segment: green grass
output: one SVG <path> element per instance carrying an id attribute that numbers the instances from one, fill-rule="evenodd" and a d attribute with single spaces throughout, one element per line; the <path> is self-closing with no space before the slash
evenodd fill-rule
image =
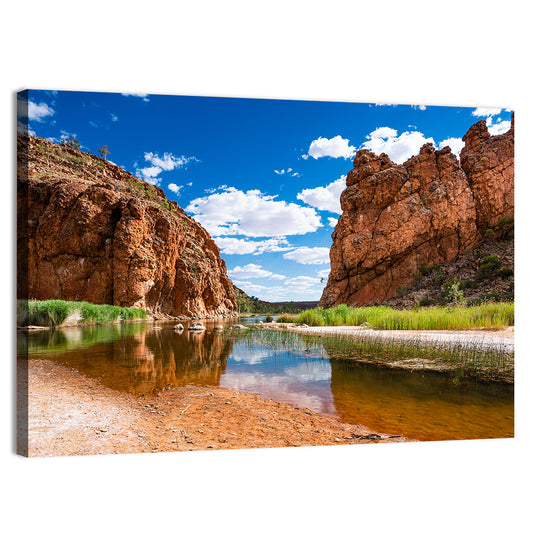
<path id="1" fill-rule="evenodd" d="M 400 341 L 386 337 L 367 338 L 363 335 L 343 335 L 342 333 L 318 336 L 303 332 L 298 334 L 275 330 L 247 330 L 230 333 L 238 341 L 246 343 L 251 351 L 259 346 L 271 349 L 274 354 L 292 352 L 295 357 L 313 357 L 348 360 L 366 364 L 381 365 L 412 371 L 431 371 L 449 374 L 455 379 L 460 379 L 514 383 L 514 356 L 498 345 L 488 348 L 478 343 L 454 343 L 446 347 L 436 342 L 429 342 L 416 338 L 405 339 Z"/>
<path id="2" fill-rule="evenodd" d="M 507 326 L 514 325 L 514 302 L 486 302 L 479 305 L 468 307 L 432 307 L 410 310 L 396 310 L 386 306 L 353 308 L 343 304 L 331 309 L 316 308 L 304 311 L 293 318 L 293 322 L 313 326 L 347 325 L 354 326 L 366 325 L 375 329 L 392 330 L 431 330 L 450 329 L 459 330 L 479 328 L 499 329 Z"/>
<path id="3" fill-rule="evenodd" d="M 147 317 L 146 310 L 135 308 L 125 308 L 109 305 L 98 305 L 86 302 L 74 302 L 59 300 L 48 300 L 44 301 L 30 300 L 19 300 L 17 303 L 17 325 L 21 326 L 34 325 L 39 326 L 56 327 L 64 323 L 69 316 L 79 316 L 79 323 L 86 324 L 96 324 L 114 322 L 121 320 L 143 319 Z"/>

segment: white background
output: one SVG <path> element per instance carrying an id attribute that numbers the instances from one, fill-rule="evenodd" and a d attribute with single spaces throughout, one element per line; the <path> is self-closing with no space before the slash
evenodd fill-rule
<path id="1" fill-rule="evenodd" d="M 358 3 L 341 1 L 201 2 L 115 2 L 95 0 L 88 2 L 26 0 L 2 7 L 2 99 L 1 145 L 4 186 L 2 197 L 4 350 L 0 357 L 2 380 L 2 512 L 0 519 L 5 531 L 73 532 L 98 531 L 347 531 L 370 527 L 374 531 L 527 531 L 532 525 L 527 512 L 531 502 L 532 467 L 530 313 L 531 289 L 531 130 L 533 123 L 531 99 L 531 22 L 526 1 L 470 2 L 387 1 Z M 508 107 L 516 109 L 517 307 L 516 439 L 268 450 L 257 450 L 24 460 L 13 454 L 14 396 L 14 219 L 15 91 L 23 88 L 95 90 L 175 94 L 312 99 L 394 103 Z"/>

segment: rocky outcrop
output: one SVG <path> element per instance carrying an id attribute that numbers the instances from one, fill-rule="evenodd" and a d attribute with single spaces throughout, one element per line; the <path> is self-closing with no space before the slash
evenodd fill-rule
<path id="1" fill-rule="evenodd" d="M 18 298 L 59 299 L 144 308 L 154 316 L 235 316 L 237 308 L 233 288 L 218 248 L 205 229 L 185 214 L 176 202 L 168 201 L 161 190 L 140 180 L 118 167 L 95 156 L 33 137 L 18 136 Z"/>
<path id="2" fill-rule="evenodd" d="M 498 136 L 491 136 L 484 120 L 472 126 L 463 138 L 465 145 L 458 160 L 449 147 L 437 151 L 431 144 L 423 145 L 419 154 L 400 165 L 393 163 L 386 154 L 377 155 L 367 150 L 359 150 L 346 180 L 347 187 L 341 196 L 342 214 L 332 235 L 333 243 L 330 253 L 331 272 L 320 302 L 324 308 L 344 303 L 355 305 L 380 303 L 394 295 L 398 287 L 410 286 L 422 263 L 431 264 L 453 261 L 461 254 L 480 243 L 487 228 L 494 226 L 505 217 L 514 216 L 514 121 L 508 132 Z"/>

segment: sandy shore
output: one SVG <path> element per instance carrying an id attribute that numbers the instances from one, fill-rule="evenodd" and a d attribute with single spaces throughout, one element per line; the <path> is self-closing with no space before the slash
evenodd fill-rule
<path id="1" fill-rule="evenodd" d="M 190 386 L 163 391 L 158 394 L 135 396 L 110 389 L 74 370 L 50 361 L 29 360 L 28 364 L 29 456 L 40 456 L 100 454 L 244 448 L 276 447 L 408 441 L 404 437 L 378 434 L 363 426 L 342 423 L 337 419 L 283 403 L 263 399 L 256 395 L 207 386 Z"/>
<path id="2" fill-rule="evenodd" d="M 422 344 L 428 344 L 434 346 L 447 347 L 460 345 L 466 347 L 474 347 L 478 349 L 486 349 L 495 348 L 510 354 L 514 353 L 514 326 L 498 330 L 376 330 L 359 326 L 327 326 L 313 327 L 291 324 L 285 325 L 281 324 L 269 325 L 265 327 L 284 328 L 288 331 L 311 335 L 350 336 L 373 340 L 384 339 L 402 341 L 416 341 Z"/>

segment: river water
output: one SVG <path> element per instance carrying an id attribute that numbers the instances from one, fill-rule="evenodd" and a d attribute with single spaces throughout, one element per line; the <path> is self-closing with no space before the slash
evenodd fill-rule
<path id="1" fill-rule="evenodd" d="M 285 402 L 339 418 L 346 422 L 366 425 L 375 431 L 423 440 L 440 440 L 513 437 L 514 433 L 514 394 L 512 384 L 486 383 L 433 372 L 409 371 L 349 360 L 340 357 L 335 343 L 327 338 L 310 340 L 295 333 L 254 332 L 226 329 L 222 332 L 214 331 L 215 321 L 206 321 L 207 331 L 198 332 L 187 331 L 187 322 L 181 334 L 172 329 L 176 322 L 134 323 L 24 332 L 18 333 L 19 356 L 37 359 L 49 359 L 73 368 L 111 388 L 136 394 L 150 393 L 163 388 L 190 385 L 213 385 L 240 391 L 256 393 L 265 398 Z M 236 322 L 220 321 L 225 327 Z M 256 319 L 240 319 L 247 322 Z"/>

